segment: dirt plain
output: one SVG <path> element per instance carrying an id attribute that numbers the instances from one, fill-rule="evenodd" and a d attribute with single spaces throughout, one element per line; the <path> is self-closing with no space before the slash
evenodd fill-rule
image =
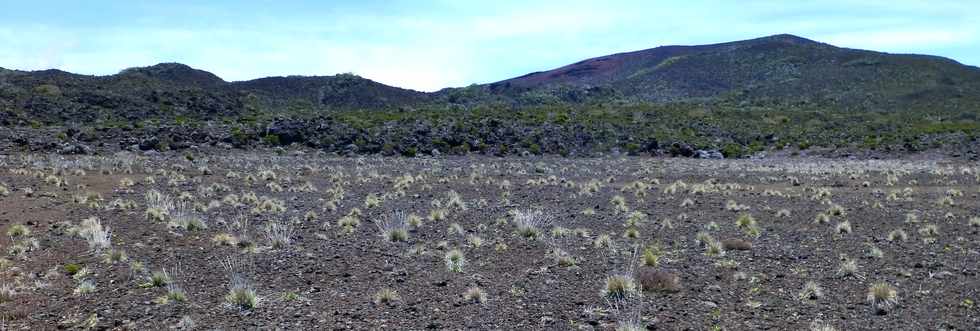
<path id="1" fill-rule="evenodd" d="M 5 329 L 135 329 L 421 330 L 425 329 L 560 330 L 944 330 L 980 330 L 980 198 L 979 165 L 951 160 L 840 160 L 809 158 L 746 160 L 707 160 L 631 157 L 590 159 L 457 157 L 435 158 L 344 158 L 308 153 L 237 152 L 217 151 L 210 153 L 92 156 L 0 155 L 0 254 L 0 315 Z M 625 276 L 638 287 L 614 296 L 606 287 L 611 276 Z M 881 282 L 895 290 L 884 304 L 869 302 L 869 287 Z M 235 288 L 255 295 L 243 304 L 229 295 Z M 446 257 L 460 251 L 466 263 L 450 267 Z M 642 280 L 653 273 L 660 282 Z M 809 281 L 818 290 L 803 291 Z"/>

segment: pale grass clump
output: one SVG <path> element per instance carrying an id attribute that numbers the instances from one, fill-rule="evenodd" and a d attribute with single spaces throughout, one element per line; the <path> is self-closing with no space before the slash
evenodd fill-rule
<path id="1" fill-rule="evenodd" d="M 93 216 L 85 219 L 82 222 L 76 229 L 78 236 L 84 239 L 88 242 L 90 250 L 97 252 L 100 252 L 111 247 L 111 232 L 108 228 L 103 226 L 99 218 Z"/>
<path id="2" fill-rule="evenodd" d="M 856 260 L 844 257 L 837 271 L 837 275 L 841 277 L 846 277 L 851 276 L 860 278 L 857 273 L 858 269 L 858 265 Z"/>
<path id="3" fill-rule="evenodd" d="M 169 214 L 175 207 L 175 202 L 171 197 L 160 192 L 154 189 L 147 191 L 144 196 L 147 207 L 145 214 L 146 218 L 151 221 L 162 222 L 166 221 Z"/>
<path id="4" fill-rule="evenodd" d="M 230 257 L 222 261 L 222 266 L 229 278 L 228 291 L 224 298 L 226 303 L 230 306 L 242 310 L 250 310 L 255 308 L 260 300 L 257 293 L 249 280 L 249 275 L 253 272 L 254 266 L 251 261 L 243 258 L 234 258 Z"/>
<path id="5" fill-rule="evenodd" d="M 705 238 L 705 255 L 715 257 L 720 257 L 725 255 L 724 244 L 720 241 L 710 237 Z"/>
<path id="6" fill-rule="evenodd" d="M 802 291 L 798 294 L 799 300 L 811 300 L 809 301 L 817 300 L 823 297 L 823 290 L 821 286 L 817 283 L 813 281 L 807 281 L 804 285 Z"/>
<path id="7" fill-rule="evenodd" d="M 605 248 L 612 248 L 613 246 L 613 240 L 611 236 L 607 234 L 602 234 L 598 236 L 597 236 L 593 242 L 594 247 L 602 249 Z"/>
<path id="8" fill-rule="evenodd" d="M 458 192 L 450 190 L 447 194 L 448 199 L 447 202 L 447 206 L 450 208 L 462 211 L 464 211 L 468 208 L 462 197 Z"/>
<path id="9" fill-rule="evenodd" d="M 639 288 L 631 273 L 624 274 L 620 274 L 612 275 L 606 278 L 604 286 L 600 292 L 600 295 L 607 300 L 622 300 L 639 294 Z"/>
<path id="10" fill-rule="evenodd" d="M 85 280 L 80 281 L 76 287 L 74 293 L 79 295 L 93 293 L 96 289 L 96 285 L 94 281 L 87 279 L 83 279 Z"/>
<path id="11" fill-rule="evenodd" d="M 466 263 L 466 259 L 462 251 L 458 249 L 452 249 L 445 254 L 444 259 L 447 269 L 451 272 L 455 272 L 459 273 L 463 272 L 463 268 Z"/>
<path id="12" fill-rule="evenodd" d="M 227 233 L 219 233 L 212 237 L 212 242 L 218 245 L 223 246 L 234 246 L 238 245 L 238 239 L 234 235 Z"/>
<path id="13" fill-rule="evenodd" d="M 816 321 L 813 321 L 809 327 L 809 331 L 838 331 L 838 330 L 835 326 Z"/>
<path id="14" fill-rule="evenodd" d="M 467 236 L 467 243 L 469 243 L 471 247 L 477 248 L 482 247 L 484 242 L 483 238 L 480 237 L 472 234 Z"/>
<path id="15" fill-rule="evenodd" d="M 919 228 L 918 231 L 919 234 L 924 237 L 934 237 L 938 236 L 939 232 L 938 226 L 934 224 L 926 224 Z"/>
<path id="16" fill-rule="evenodd" d="M 252 213 L 257 215 L 266 213 L 273 214 L 279 214 L 285 212 L 287 209 L 284 201 L 277 199 L 262 196 L 252 210 Z"/>
<path id="17" fill-rule="evenodd" d="M 759 237 L 761 234 L 761 230 L 758 226 L 758 224 L 754 217 L 750 214 L 745 213 L 739 216 L 736 220 L 736 227 L 742 230 L 747 234 L 754 237 Z"/>
<path id="18" fill-rule="evenodd" d="M 317 213 L 313 210 L 309 210 L 308 212 L 304 214 L 303 219 L 306 222 L 315 222 L 318 218 L 319 217 Z"/>
<path id="19" fill-rule="evenodd" d="M 354 232 L 357 227 L 360 226 L 360 220 L 353 211 L 337 220 L 337 225 L 341 228 L 341 232 L 349 234 Z"/>
<path id="20" fill-rule="evenodd" d="M 6 233 L 8 237 L 14 238 L 25 237 L 30 235 L 31 233 L 30 229 L 26 226 L 22 224 L 16 223 L 18 224 L 13 224 L 9 226 Z"/>
<path id="21" fill-rule="evenodd" d="M 374 193 L 369 193 L 365 198 L 364 204 L 366 208 L 376 208 L 380 206 L 382 202 L 381 198 L 376 194 Z"/>
<path id="22" fill-rule="evenodd" d="M 884 314 L 898 303 L 898 298 L 897 289 L 893 286 L 889 284 L 881 282 L 877 282 L 869 287 L 867 295 L 867 300 L 877 314 Z"/>
<path id="23" fill-rule="evenodd" d="M 384 288 L 375 293 L 373 300 L 374 305 L 392 305 L 401 300 L 401 298 L 398 293 L 394 290 L 389 288 Z"/>
<path id="24" fill-rule="evenodd" d="M 414 214 L 409 214 L 407 217 L 407 221 L 408 225 L 414 228 L 418 228 L 422 226 L 423 224 L 423 218 L 413 213 Z"/>
<path id="25" fill-rule="evenodd" d="M 202 216 L 192 209 L 187 207 L 186 203 L 180 202 L 175 204 L 173 208 L 168 215 L 168 226 L 174 229 L 180 229 L 188 231 L 196 231 L 206 229 L 207 225 Z"/>
<path id="26" fill-rule="evenodd" d="M 487 294 L 483 290 L 478 287 L 473 286 L 467 289 L 463 294 L 463 298 L 465 302 L 481 304 L 487 301 Z"/>
<path id="27" fill-rule="evenodd" d="M 377 222 L 379 232 L 384 239 L 389 242 L 402 242 L 408 240 L 408 225 L 409 227 L 408 216 L 403 212 L 397 211 L 388 215 L 387 215 Z"/>
<path id="28" fill-rule="evenodd" d="M 17 294 L 17 293 L 13 285 L 8 283 L 4 282 L 0 284 L 0 304 L 12 301 Z"/>
<path id="29" fill-rule="evenodd" d="M 541 210 L 534 210 L 526 209 L 524 210 L 518 210 L 514 211 L 513 222 L 517 229 L 517 233 L 522 237 L 533 240 L 539 238 L 542 233 L 542 228 L 551 225 L 553 221 L 553 216 L 545 213 Z"/>
<path id="30" fill-rule="evenodd" d="M 904 242 L 908 240 L 908 234 L 902 229 L 896 229 L 891 231 L 890 231 L 887 236 L 887 240 L 892 242 L 897 241 L 899 241 Z"/>
<path id="31" fill-rule="evenodd" d="M 638 229 L 630 227 L 625 230 L 624 229 L 623 237 L 627 239 L 637 239 L 640 237 L 640 233 Z"/>
<path id="32" fill-rule="evenodd" d="M 625 224 L 626 227 L 634 227 L 638 226 L 647 221 L 647 214 L 640 211 L 632 211 L 627 217 Z"/>
<path id="33" fill-rule="evenodd" d="M 614 208 L 614 210 L 617 214 L 630 212 L 629 206 L 628 206 L 624 197 L 620 195 L 615 195 L 610 201 Z"/>
<path id="34" fill-rule="evenodd" d="M 463 235 L 465 232 L 461 225 L 457 223 L 453 222 L 455 223 L 451 223 L 447 229 L 447 234 L 452 235 Z"/>
<path id="35" fill-rule="evenodd" d="M 828 209 L 826 213 L 829 215 L 834 216 L 844 216 L 845 214 L 845 209 L 841 206 L 836 204 L 832 204 Z"/>
<path id="36" fill-rule="evenodd" d="M 126 262 L 129 258 L 126 252 L 120 249 L 108 249 L 103 255 L 103 260 L 105 263 L 112 264 L 123 262 Z"/>
<path id="37" fill-rule="evenodd" d="M 752 208 L 747 205 L 740 204 L 733 200 L 727 200 L 726 203 L 725 209 L 729 211 L 743 211 L 748 210 Z"/>
<path id="38" fill-rule="evenodd" d="M 447 219 L 448 210 L 440 208 L 438 208 L 430 211 L 428 218 L 431 221 L 443 221 Z"/>
<path id="39" fill-rule="evenodd" d="M 269 242 L 270 246 L 274 249 L 282 249 L 286 248 L 291 244 L 294 231 L 292 225 L 282 220 L 268 222 L 264 230 L 265 236 Z"/>

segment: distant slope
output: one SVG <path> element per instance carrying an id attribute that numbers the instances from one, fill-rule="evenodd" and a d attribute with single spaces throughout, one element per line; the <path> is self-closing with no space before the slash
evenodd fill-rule
<path id="1" fill-rule="evenodd" d="M 645 50 L 593 58 L 552 70 L 533 73 L 491 84 L 488 89 L 514 95 L 559 87 L 583 89 L 594 87 L 605 87 L 615 90 L 617 95 L 635 101 L 660 102 L 725 98 L 756 100 L 777 100 L 781 102 L 814 102 L 838 106 L 879 108 L 938 105 L 962 98 L 975 102 L 980 94 L 980 70 L 945 58 L 930 56 L 893 54 L 842 48 L 790 35 L 776 35 L 756 39 L 701 46 L 666 46 Z"/>

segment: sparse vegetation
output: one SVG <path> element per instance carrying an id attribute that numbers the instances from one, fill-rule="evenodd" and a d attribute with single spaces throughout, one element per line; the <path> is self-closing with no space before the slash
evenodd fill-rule
<path id="1" fill-rule="evenodd" d="M 862 328 L 871 318 L 897 323 L 917 323 L 941 297 L 951 298 L 953 313 L 943 319 L 952 327 L 968 327 L 975 296 L 947 284 L 969 284 L 969 275 L 954 269 L 972 254 L 975 178 L 956 167 L 923 161 L 790 159 L 731 161 L 616 157 L 592 159 L 533 156 L 529 158 L 341 158 L 284 146 L 278 154 L 248 154 L 239 150 L 177 157 L 149 153 L 136 156 L 132 171 L 100 165 L 100 156 L 64 156 L 26 160 L 0 156 L 0 180 L 18 187 L 1 201 L 11 221 L 3 225 L 6 256 L 0 260 L 0 289 L 8 292 L 5 307 L 27 306 L 45 316 L 64 316 L 69 329 L 91 316 L 89 312 L 61 315 L 64 309 L 32 304 L 39 296 L 60 295 L 79 302 L 98 301 L 115 307 L 110 315 L 96 313 L 98 328 L 117 314 L 134 314 L 124 301 L 133 298 L 157 311 L 175 311 L 163 327 L 173 327 L 183 315 L 200 325 L 217 328 L 272 327 L 260 316 L 276 316 L 278 325 L 303 325 L 304 307 L 319 307 L 345 328 L 368 329 L 379 327 L 425 329 L 428 324 L 401 316 L 426 311 L 441 328 L 476 328 L 443 306 L 534 322 L 530 328 L 609 328 L 754 329 L 808 329 L 816 311 L 836 328 Z M 847 315 L 840 305 L 874 283 L 869 278 L 915 289 L 915 305 L 897 307 L 869 302 L 869 307 L 885 307 L 888 317 Z M 772 302 L 802 314 L 796 319 L 784 319 Z M 480 320 L 501 328 L 516 327 L 506 320 Z M 221 303 L 228 313 L 208 314 L 211 303 Z M 932 203 L 942 196 L 953 196 L 954 206 Z M 380 204 L 369 208 L 363 199 L 372 192 Z M 33 198 L 19 194 L 27 185 L 36 188 Z M 50 174 L 71 184 L 56 188 Z M 365 303 L 383 315 L 362 314 Z M 215 173 L 236 175 L 203 175 L 200 162 Z M 21 320 L 7 320 L 22 329 L 32 327 Z M 813 223 L 818 211 L 827 221 Z M 135 179 L 131 185 L 120 183 L 122 177 Z M 59 328 L 36 319 L 41 327 Z"/>

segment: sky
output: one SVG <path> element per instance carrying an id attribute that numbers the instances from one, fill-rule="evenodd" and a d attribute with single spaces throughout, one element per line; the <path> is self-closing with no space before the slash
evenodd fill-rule
<path id="1" fill-rule="evenodd" d="M 0 0 L 0 67 L 21 70 L 59 69 L 82 74 L 109 75 L 130 67 L 147 66 L 163 62 L 178 62 L 211 72 L 229 81 L 247 80 L 266 76 L 355 74 L 390 85 L 425 91 L 498 81 L 536 71 L 547 70 L 593 57 L 666 45 L 692 45 L 731 41 L 788 33 L 839 46 L 897 53 L 918 53 L 945 56 L 966 64 L 980 66 L 980 2 L 971 0 L 951 1 L 877 1 L 690 0 L 584 1 L 568 0 L 424 1 L 380 0 L 332 1 L 214 0 L 210 1 L 66 0 Z"/>

